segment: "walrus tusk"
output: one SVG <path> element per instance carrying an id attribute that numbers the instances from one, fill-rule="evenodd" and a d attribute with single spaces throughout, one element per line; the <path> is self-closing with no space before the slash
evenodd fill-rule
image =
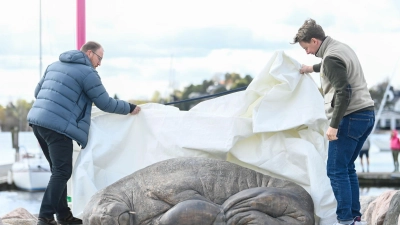
<path id="1" fill-rule="evenodd" d="M 135 214 L 137 213 L 133 211 L 129 211 L 130 214 Z"/>

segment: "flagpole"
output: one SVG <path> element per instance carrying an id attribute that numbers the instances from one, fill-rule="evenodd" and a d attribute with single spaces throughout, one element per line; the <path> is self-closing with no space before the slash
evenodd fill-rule
<path id="1" fill-rule="evenodd" d="M 86 30 L 85 11 L 85 0 L 77 0 L 77 26 L 76 27 L 77 31 L 77 48 L 79 51 L 81 47 L 84 43 L 85 45 L 86 34 L 85 30 Z"/>

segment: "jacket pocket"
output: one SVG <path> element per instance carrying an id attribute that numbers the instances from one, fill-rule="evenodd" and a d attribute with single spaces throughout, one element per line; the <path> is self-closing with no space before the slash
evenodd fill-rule
<path id="1" fill-rule="evenodd" d="M 326 104 L 330 104 L 332 107 L 332 105 L 334 101 L 334 93 L 332 92 L 333 93 L 328 93 L 325 95 L 324 96 L 324 103 Z"/>
<path id="2" fill-rule="evenodd" d="M 334 108 L 335 102 L 336 93 L 335 95 L 334 93 L 331 103 L 331 107 Z"/>
<path id="3" fill-rule="evenodd" d="M 85 103 L 84 107 L 81 112 L 79 116 L 77 117 L 76 121 L 77 125 L 81 119 L 83 119 L 84 116 L 86 111 L 87 106 Z"/>

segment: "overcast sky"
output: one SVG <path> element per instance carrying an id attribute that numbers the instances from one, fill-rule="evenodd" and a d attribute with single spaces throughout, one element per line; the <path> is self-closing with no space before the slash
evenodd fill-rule
<path id="1" fill-rule="evenodd" d="M 150 99 L 154 92 L 158 91 L 164 96 L 168 96 L 172 86 L 178 90 L 191 83 L 198 84 L 217 75 L 234 72 L 244 75 L 257 76 L 275 51 L 282 50 L 301 63 L 312 64 L 320 62 L 315 56 L 306 54 L 298 44 L 294 45 L 290 44 L 299 27 L 309 18 L 315 19 L 324 29 L 326 34 L 351 46 L 359 56 L 369 87 L 370 87 L 394 75 L 393 84 L 400 89 L 399 61 L 400 57 L 400 0 L 355 0 L 351 1 L 343 0 L 330 1 L 316 0 L 244 1 L 226 0 L 203 0 L 199 1 L 185 0 L 112 0 L 86 0 L 86 41 L 93 40 L 103 45 L 105 51 L 103 61 L 98 71 L 106 88 L 112 97 L 115 93 L 122 99 Z M 0 0 L 2 4 L 0 8 L 0 106 L 19 99 L 34 100 L 33 93 L 39 78 L 39 0 Z M 76 48 L 76 0 L 42 0 L 42 52 L 43 72 L 50 63 L 57 61 L 60 53 Z M 319 85 L 319 74 L 312 74 L 314 79 Z"/>

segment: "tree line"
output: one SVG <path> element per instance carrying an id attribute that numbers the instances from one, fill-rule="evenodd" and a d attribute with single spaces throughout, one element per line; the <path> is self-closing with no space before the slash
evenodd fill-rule
<path id="1" fill-rule="evenodd" d="M 234 73 L 225 73 L 222 77 L 216 76 L 209 80 L 205 80 L 200 84 L 195 85 L 191 84 L 186 87 L 182 90 L 174 90 L 170 97 L 162 98 L 160 92 L 156 91 L 155 92 L 149 101 L 137 100 L 127 100 L 132 103 L 137 104 L 151 103 L 149 102 L 164 104 L 169 102 L 173 102 L 210 95 L 216 94 L 230 90 L 248 86 L 253 79 L 251 75 L 246 75 L 242 78 L 240 74 Z M 34 102 L 34 101 L 29 102 L 25 100 L 21 99 L 14 103 L 10 102 L 5 106 L 0 105 L 0 131 L 10 131 L 16 128 L 20 131 L 32 131 L 27 122 L 27 115 Z M 386 80 L 370 88 L 369 90 L 375 103 L 375 110 L 378 110 L 389 81 Z M 181 103 L 173 105 L 183 111 L 187 111 L 204 99 Z M 393 109 L 394 105 L 394 102 L 386 102 L 385 109 Z M 113 97 L 118 99 L 117 94 Z"/>

